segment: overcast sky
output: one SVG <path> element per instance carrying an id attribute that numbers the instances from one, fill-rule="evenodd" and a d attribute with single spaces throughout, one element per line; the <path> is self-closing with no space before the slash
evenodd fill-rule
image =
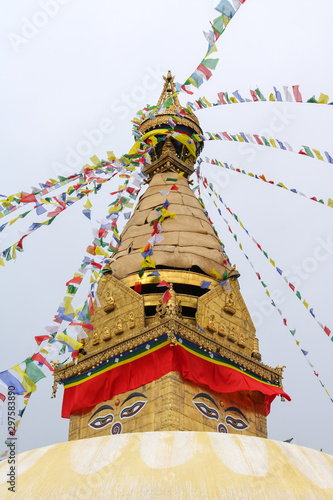
<path id="1" fill-rule="evenodd" d="M 68 175 L 79 170 L 93 153 L 106 159 L 106 151 L 113 150 L 118 157 L 128 151 L 133 143 L 130 120 L 143 105 L 156 103 L 162 88 L 162 76 L 170 69 L 181 84 L 192 73 L 206 52 L 207 44 L 203 34 L 217 14 L 214 10 L 218 0 L 149 1 L 71 0 L 2 1 L 0 18 L 2 75 L 0 83 L 1 107 L 1 170 L 0 193 L 8 195 L 31 187 L 59 174 Z M 239 90 L 243 96 L 249 96 L 249 90 L 259 87 L 266 97 L 277 87 L 299 84 L 304 99 L 323 92 L 333 98 L 333 86 L 331 60 L 333 3 L 328 0 L 284 0 L 247 0 L 218 42 L 220 62 L 211 80 L 201 87 L 196 94 L 215 101 L 217 92 Z M 203 164 L 202 171 L 248 230 L 284 271 L 289 271 L 302 295 L 312 306 L 319 320 L 333 329 L 333 210 L 284 190 L 244 176 Z M 75 204 L 58 217 L 51 226 L 42 228 L 24 240 L 24 252 L 1 268 L 0 332 L 1 338 L 0 371 L 10 368 L 36 351 L 34 336 L 44 334 L 43 326 L 51 321 L 66 291 L 65 283 L 79 267 L 86 247 L 93 238 L 91 229 L 96 219 L 106 214 L 112 188 L 108 182 L 97 197 L 92 196 L 93 214 L 91 222 L 82 215 L 82 202 Z M 333 453 L 332 403 L 276 311 L 269 308 L 267 296 L 214 206 L 207 202 L 210 213 L 231 260 L 239 270 L 241 291 L 256 325 L 263 361 L 270 366 L 285 365 L 284 388 L 293 401 L 283 403 L 276 399 L 268 420 L 268 438 L 280 440 L 294 438 L 294 443 Z M 332 106 L 308 104 L 266 102 L 222 106 L 197 112 L 203 130 L 254 133 L 265 130 L 296 148 L 304 144 L 332 154 Z M 333 198 L 333 165 L 289 152 L 210 141 L 205 146 L 203 155 L 236 165 L 312 196 L 325 199 Z M 332 363 L 333 344 L 234 220 L 230 222 L 256 269 L 275 295 L 291 329 L 296 328 L 296 336 L 333 398 Z M 54 400 L 50 400 L 52 377 L 40 381 L 19 427 L 18 452 L 67 440 L 69 421 L 61 419 L 62 388 Z M 21 220 L 0 234 L 1 251 L 19 239 L 18 234 L 39 218 L 35 216 Z M 186 96 L 180 95 L 181 103 L 186 103 Z"/>

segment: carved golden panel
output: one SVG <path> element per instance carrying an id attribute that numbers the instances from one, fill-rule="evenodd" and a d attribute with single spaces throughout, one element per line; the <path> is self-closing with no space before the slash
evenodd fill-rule
<path id="1" fill-rule="evenodd" d="M 95 313 L 92 320 L 94 330 L 88 333 L 88 337 L 84 343 L 87 354 L 91 354 L 108 348 L 120 340 L 125 340 L 135 332 L 141 330 L 145 327 L 144 310 L 144 298 L 115 278 L 110 274 L 106 274 L 104 279 L 100 283 L 98 287 L 97 294 L 100 304 L 98 308 L 95 300 L 94 309 Z"/>
<path id="2" fill-rule="evenodd" d="M 199 326 L 205 330 L 211 335 L 222 339 L 238 351 L 243 351 L 248 355 L 252 355 L 255 336 L 255 328 L 240 292 L 237 282 L 229 282 L 231 287 L 231 291 L 226 291 L 219 285 L 198 299 L 197 318 Z"/>

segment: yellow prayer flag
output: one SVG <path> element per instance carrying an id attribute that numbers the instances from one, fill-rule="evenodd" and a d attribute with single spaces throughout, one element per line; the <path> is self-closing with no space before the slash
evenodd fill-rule
<path id="1" fill-rule="evenodd" d="M 95 155 L 94 154 L 91 158 L 90 156 L 90 160 L 94 163 L 93 164 L 97 166 L 97 165 L 101 163 L 100 159 Z"/>
<path id="2" fill-rule="evenodd" d="M 91 201 L 90 203 L 89 199 L 87 199 L 87 202 L 82 206 L 88 210 L 90 210 L 92 206 Z"/>
<path id="3" fill-rule="evenodd" d="M 243 138 L 241 138 L 243 137 L 238 134 L 236 134 L 237 136 L 238 141 L 241 142 L 245 142 Z"/>
<path id="4" fill-rule="evenodd" d="M 15 261 L 16 259 L 16 251 L 17 243 L 15 243 L 14 245 L 13 243 L 12 250 L 12 257 Z"/>
<path id="5" fill-rule="evenodd" d="M 296 343 L 299 347 L 299 341 L 296 340 Z"/>
<path id="6" fill-rule="evenodd" d="M 116 159 L 116 157 L 113 152 L 114 151 L 107 151 L 107 156 L 110 161 L 112 161 Z"/>
<path id="7" fill-rule="evenodd" d="M 318 159 L 322 161 L 324 161 L 324 159 L 321 154 L 319 150 L 313 149 L 313 151 Z"/>
<path id="8" fill-rule="evenodd" d="M 221 280 L 222 278 L 222 277 L 215 269 L 214 267 L 211 272 L 211 275 L 217 279 L 217 280 Z"/>
<path id="9" fill-rule="evenodd" d="M 268 290 L 266 289 L 265 293 L 270 297 L 270 294 Z"/>
<path id="10" fill-rule="evenodd" d="M 275 103 L 276 100 L 272 92 L 269 97 L 269 101 L 274 101 Z"/>
<path id="11" fill-rule="evenodd" d="M 238 101 L 235 97 L 231 96 L 230 99 L 232 103 L 238 103 Z"/>
<path id="12" fill-rule="evenodd" d="M 222 18 L 224 25 L 224 27 L 226 27 L 230 21 L 230 18 L 228 17 L 224 14 L 222 14 Z"/>
<path id="13" fill-rule="evenodd" d="M 328 201 L 327 205 L 331 207 L 333 207 L 333 199 L 329 198 Z"/>
<path id="14" fill-rule="evenodd" d="M 317 102 L 321 104 L 327 104 L 329 100 L 329 96 L 322 93 L 321 92 L 319 98 Z"/>
<path id="15" fill-rule="evenodd" d="M 179 178 L 182 178 L 184 174 L 184 172 L 180 172 L 182 173 L 179 173 Z"/>
<path id="16" fill-rule="evenodd" d="M 218 51 L 218 50 L 215 44 L 214 44 L 209 51 L 208 53 L 207 51 L 206 57 L 212 54 L 213 53 Z"/>
<path id="17" fill-rule="evenodd" d="M 203 95 L 202 99 L 208 106 L 209 107 L 213 106 L 212 105 Z"/>
<path id="18" fill-rule="evenodd" d="M 275 263 L 270 257 L 270 262 L 275 268 Z"/>
<path id="19" fill-rule="evenodd" d="M 303 304 L 308 310 L 309 304 L 305 301 L 307 300 L 303 300 Z"/>
<path id="20" fill-rule="evenodd" d="M 22 379 L 23 380 L 20 380 L 21 383 L 27 392 L 34 392 L 36 389 L 36 385 L 26 374 L 20 367 L 19 364 L 15 366 L 14 365 L 13 370 L 14 370 L 21 375 Z"/>
<path id="21" fill-rule="evenodd" d="M 71 337 L 63 333 L 61 333 L 57 335 L 56 338 L 60 343 L 68 345 L 73 349 L 75 350 L 79 350 L 83 345 L 82 343 L 78 342 Z"/>
<path id="22" fill-rule="evenodd" d="M 10 226 L 17 221 L 20 217 L 19 215 L 18 217 L 17 217 L 13 219 L 9 222 L 9 226 Z"/>
<path id="23" fill-rule="evenodd" d="M 107 257 L 109 256 L 107 252 L 102 248 L 100 246 L 96 246 L 95 253 L 97 255 L 103 255 Z"/>
<path id="24" fill-rule="evenodd" d="M 0 264 L 1 266 L 5 266 L 4 263 L 4 262 L 3 258 L 0 258 Z"/>
<path id="25" fill-rule="evenodd" d="M 274 139 L 272 138 L 270 138 L 269 141 L 273 147 L 277 148 L 277 146 Z"/>

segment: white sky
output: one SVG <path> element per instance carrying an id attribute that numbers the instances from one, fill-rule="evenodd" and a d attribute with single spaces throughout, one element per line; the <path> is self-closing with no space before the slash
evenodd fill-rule
<path id="1" fill-rule="evenodd" d="M 182 83 L 194 70 L 206 52 L 207 44 L 202 32 L 217 15 L 213 9 L 219 0 L 147 1 L 62 1 L 54 15 L 42 14 L 46 0 L 2 1 L 0 19 L 2 75 L 0 84 L 1 106 L 1 170 L 0 193 L 8 195 L 30 187 L 57 175 L 56 168 L 68 168 L 64 175 L 77 172 L 93 153 L 106 159 L 106 150 L 113 150 L 119 156 L 128 151 L 133 143 L 130 120 L 146 103 L 155 104 L 162 89 L 162 76 L 169 68 Z M 282 0 L 247 0 L 218 42 L 220 61 L 212 79 L 200 88 L 197 95 L 214 101 L 217 92 L 239 90 L 243 97 L 258 86 L 267 97 L 274 86 L 299 84 L 304 99 L 323 92 L 333 97 L 333 85 L 331 64 L 333 3 L 328 0 Z M 285 272 L 299 265 L 302 275 L 298 288 L 314 309 L 318 319 L 333 329 L 332 292 L 333 256 L 326 252 L 326 260 L 312 264 L 319 239 L 333 241 L 333 211 L 329 208 L 239 174 L 228 176 L 225 170 L 204 164 L 203 172 L 250 232 Z M 1 336 L 0 371 L 11 367 L 36 351 L 34 336 L 45 333 L 42 326 L 50 322 L 66 290 L 65 283 L 79 267 L 86 247 L 92 239 L 91 224 L 83 215 L 81 201 L 61 214 L 50 227 L 42 228 L 24 240 L 24 252 L 1 269 L 0 332 Z M 264 362 L 270 366 L 287 365 L 283 386 L 293 402 L 274 401 L 268 422 L 269 438 L 282 440 L 294 437 L 294 443 L 333 453 L 333 435 L 331 428 L 333 406 L 276 311 L 260 312 L 267 298 L 260 284 L 213 205 L 209 204 L 211 216 L 230 257 L 241 273 L 240 286 L 249 310 L 257 321 L 257 333 Z M 227 106 L 199 111 L 197 115 L 204 130 L 255 133 L 274 124 L 280 129 L 272 134 L 296 147 L 305 144 L 333 154 L 331 136 L 333 107 L 310 104 L 255 103 Z M 203 155 L 239 165 L 243 168 L 325 200 L 333 195 L 333 165 L 291 153 L 264 148 L 253 149 L 250 155 L 240 144 L 206 143 Z M 319 373 L 329 392 L 333 395 L 332 343 L 237 224 L 231 224 L 258 271 L 271 290 L 280 290 L 282 310 Z M 68 421 L 61 419 L 62 388 L 55 400 L 50 400 L 52 376 L 38 383 L 38 390 L 32 397 L 19 429 L 18 452 L 67 440 Z M 25 218 L 0 234 L 0 250 L 19 240 L 17 233 L 39 218 Z M 98 197 L 91 197 L 94 219 L 106 214 L 111 186 L 107 183 Z M 94 137 L 90 155 L 81 153 L 88 134 L 99 128 L 105 130 Z M 32 28 L 31 21 L 44 26 Z"/>

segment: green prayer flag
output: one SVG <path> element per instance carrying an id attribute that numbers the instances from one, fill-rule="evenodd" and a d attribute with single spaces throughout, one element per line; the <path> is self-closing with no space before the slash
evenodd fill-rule
<path id="1" fill-rule="evenodd" d="M 225 28 L 222 15 L 221 15 L 215 19 L 214 20 L 212 26 L 214 30 L 215 31 L 220 35 L 222 34 Z"/>
<path id="2" fill-rule="evenodd" d="M 201 61 L 201 64 L 206 67 L 210 69 L 215 70 L 216 67 L 219 61 L 219 59 L 217 58 L 215 59 L 205 59 Z"/>
<path id="3" fill-rule="evenodd" d="M 36 383 L 41 379 L 46 377 L 45 375 L 40 368 L 36 365 L 35 364 L 31 358 L 27 358 L 25 361 L 26 365 L 25 373 L 29 378 L 32 382 Z"/>
<path id="4" fill-rule="evenodd" d="M 305 151 L 307 155 L 313 158 L 314 158 L 314 155 L 311 150 L 308 146 L 303 146 Z"/>
<path id="5" fill-rule="evenodd" d="M 296 296 L 300 299 L 301 299 L 301 295 L 299 291 L 296 291 Z"/>
<path id="6" fill-rule="evenodd" d="M 294 336 L 296 332 L 296 328 L 295 330 L 290 330 L 290 333 Z"/>
<path id="7" fill-rule="evenodd" d="M 262 101 L 266 101 L 265 97 L 263 95 L 259 89 L 258 87 L 256 90 L 255 88 L 255 91 L 260 99 Z"/>
<path id="8" fill-rule="evenodd" d="M 62 346 L 60 350 L 60 353 L 65 354 L 66 350 L 66 345 L 65 344 L 63 345 Z"/>
<path id="9" fill-rule="evenodd" d="M 175 182 L 179 179 L 176 178 L 167 178 L 166 181 Z"/>
<path id="10" fill-rule="evenodd" d="M 269 147 L 271 146 L 270 142 L 264 137 L 262 136 L 261 138 L 265 145 Z"/>
<path id="11" fill-rule="evenodd" d="M 223 274 L 223 280 L 226 280 L 228 276 L 228 274 L 226 270 Z"/>
<path id="12" fill-rule="evenodd" d="M 309 103 L 317 103 L 317 99 L 316 101 L 315 96 L 313 96 L 306 102 Z"/>

